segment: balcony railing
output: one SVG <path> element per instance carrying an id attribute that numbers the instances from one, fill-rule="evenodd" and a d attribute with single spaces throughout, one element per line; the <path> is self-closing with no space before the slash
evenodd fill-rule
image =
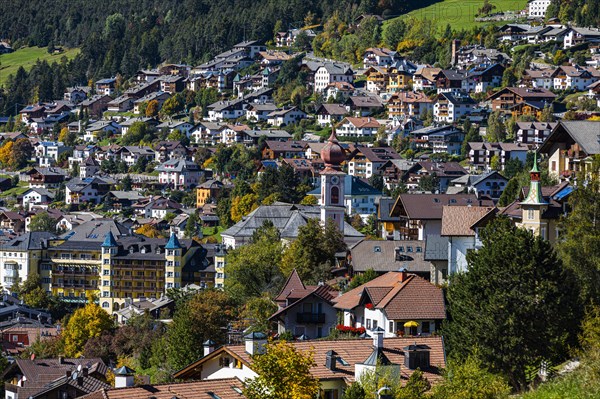
<path id="1" fill-rule="evenodd" d="M 324 323 L 325 321 L 325 314 L 323 313 L 315 313 L 306 312 L 302 313 L 297 313 L 297 323 Z"/>

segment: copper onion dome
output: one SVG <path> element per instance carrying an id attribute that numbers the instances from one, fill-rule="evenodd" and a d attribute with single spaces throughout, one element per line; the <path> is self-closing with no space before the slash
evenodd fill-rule
<path id="1" fill-rule="evenodd" d="M 344 150 L 339 143 L 335 131 L 335 126 L 333 126 L 331 135 L 328 140 L 326 144 L 322 149 L 320 153 L 323 160 L 325 164 L 326 168 L 339 169 L 341 164 L 345 161 L 346 157 Z"/>

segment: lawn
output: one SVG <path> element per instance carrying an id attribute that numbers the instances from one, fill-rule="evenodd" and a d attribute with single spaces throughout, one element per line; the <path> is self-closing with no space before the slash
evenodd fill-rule
<path id="1" fill-rule="evenodd" d="M 211 237 L 211 236 L 215 238 L 219 244 L 222 240 L 221 236 L 221 232 L 225 230 L 222 226 L 217 226 L 217 234 L 214 234 L 215 230 L 214 231 L 214 227 L 204 227 L 202 228 L 203 238 Z"/>
<path id="2" fill-rule="evenodd" d="M 13 53 L 0 55 L 0 86 L 2 86 L 6 81 L 9 75 L 13 74 L 13 76 L 21 65 L 27 70 L 28 70 L 34 65 L 37 60 L 45 60 L 50 63 L 55 62 L 60 62 L 61 58 L 65 56 L 70 59 L 74 58 L 80 51 L 78 48 L 72 49 L 67 49 L 59 54 L 49 54 L 46 48 L 34 47 L 26 47 L 15 50 Z"/>
<path id="3" fill-rule="evenodd" d="M 470 29 L 478 25 L 499 24 L 504 24 L 504 21 L 488 22 L 475 22 L 475 16 L 483 4 L 483 0 L 443 0 L 412 11 L 406 15 L 401 16 L 398 18 L 415 17 L 413 18 L 434 20 L 440 33 L 449 23 L 454 30 Z M 528 0 L 490 0 L 490 3 L 497 7 L 493 11 L 494 13 L 504 11 L 515 11 L 524 9 Z"/>

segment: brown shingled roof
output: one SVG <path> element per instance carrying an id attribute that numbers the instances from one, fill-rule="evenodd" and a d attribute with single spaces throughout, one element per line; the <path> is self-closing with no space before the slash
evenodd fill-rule
<path id="1" fill-rule="evenodd" d="M 315 364 L 311 369 L 311 374 L 321 380 L 337 380 L 342 379 L 347 382 L 354 382 L 355 364 L 364 362 L 373 351 L 373 341 L 369 339 L 357 339 L 353 340 L 333 340 L 299 341 L 292 343 L 298 351 L 313 351 Z M 440 368 L 445 368 L 445 359 L 443 339 L 439 337 L 411 337 L 409 338 L 385 338 L 383 353 L 394 364 L 404 365 L 404 347 L 415 344 L 420 345 L 425 345 L 430 348 L 430 361 L 431 367 L 423 370 L 425 376 L 432 384 L 441 379 Z M 186 379 L 197 378 L 199 369 L 205 361 L 225 353 L 234 357 L 250 367 L 252 362 L 250 355 L 246 352 L 244 345 L 231 345 L 222 347 L 216 350 L 207 357 L 199 359 L 174 375 L 177 379 Z M 335 371 L 325 367 L 326 353 L 331 350 L 335 351 L 340 358 L 344 360 L 344 364 L 337 362 Z M 401 377 L 403 381 L 407 380 L 414 370 L 401 366 Z"/>
<path id="2" fill-rule="evenodd" d="M 415 275 L 409 275 L 403 281 L 401 272 L 389 272 L 354 289 L 334 299 L 334 307 L 341 310 L 353 309 L 359 305 L 364 292 L 370 297 L 375 308 L 384 310 L 389 320 L 445 319 L 445 304 L 442 290 L 424 279 Z"/>
<path id="3" fill-rule="evenodd" d="M 112 389 L 105 389 L 80 397 L 83 399 L 147 399 L 151 398 L 160 399 L 171 399 L 175 397 L 182 399 L 194 398 L 200 399 L 204 398 L 211 399 L 218 397 L 222 399 L 240 399 L 246 397 L 239 392 L 243 389 L 243 384 L 238 378 L 230 378 L 226 379 L 218 379 L 188 382 L 154 385 L 143 385 L 135 387 Z"/>
<path id="4" fill-rule="evenodd" d="M 490 207 L 455 206 L 444 206 L 442 213 L 442 225 L 441 236 L 475 236 L 475 231 L 470 227 L 474 224 L 494 208 Z"/>

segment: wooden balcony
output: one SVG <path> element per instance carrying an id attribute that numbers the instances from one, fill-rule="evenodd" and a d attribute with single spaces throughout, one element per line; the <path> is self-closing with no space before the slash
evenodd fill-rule
<path id="1" fill-rule="evenodd" d="M 321 324 L 325 322 L 325 314 L 323 313 L 301 312 L 303 313 L 297 313 L 296 323 L 311 324 Z"/>

